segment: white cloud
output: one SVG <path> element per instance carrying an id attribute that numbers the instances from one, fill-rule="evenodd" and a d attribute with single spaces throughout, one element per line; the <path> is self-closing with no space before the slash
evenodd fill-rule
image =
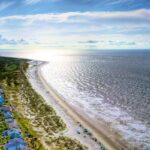
<path id="1" fill-rule="evenodd" d="M 79 41 L 89 41 L 90 43 L 94 43 L 93 41 L 97 41 L 101 40 L 108 41 L 115 41 L 111 43 L 106 42 L 102 43 L 95 43 L 99 48 L 109 48 L 107 47 L 116 48 L 129 48 L 134 47 L 138 48 L 140 47 L 145 48 L 150 47 L 149 43 L 145 41 L 150 38 L 149 34 L 150 32 L 149 26 L 150 22 L 150 9 L 141 9 L 139 10 L 116 12 L 78 12 L 56 13 L 41 14 L 29 15 L 16 15 L 12 16 L 0 17 L 0 33 L 4 35 L 5 37 L 9 37 L 9 39 L 19 39 L 23 38 L 31 43 L 35 43 L 33 39 L 34 39 L 39 43 L 41 43 L 37 45 L 46 45 L 58 43 L 66 46 L 66 45 L 70 48 L 74 47 L 74 41 L 78 42 Z"/>
<path id="2" fill-rule="evenodd" d="M 119 0 L 111 1 L 113 0 L 109 0 L 105 2 L 109 3 L 107 4 L 109 5 L 113 5 L 125 3 L 131 3 L 135 0 L 130 1 L 128 0 Z"/>
<path id="3" fill-rule="evenodd" d="M 5 3 L 1 3 L 0 6 L 0 11 L 1 11 L 9 7 L 15 3 L 13 2 L 3 2 Z"/>
<path id="4" fill-rule="evenodd" d="M 34 4 L 42 1 L 40 0 L 25 0 L 25 3 L 28 4 Z"/>
<path id="5" fill-rule="evenodd" d="M 60 23 L 64 22 L 71 23 L 76 23 L 91 22 L 91 20 L 98 21 L 108 20 L 108 21 L 113 19 L 113 21 L 118 21 L 131 22 L 138 21 L 139 23 L 139 19 L 142 21 L 149 22 L 150 20 L 150 9 L 142 9 L 138 10 L 128 11 L 117 12 L 95 12 L 76 12 L 58 13 L 39 14 L 31 15 L 21 15 L 2 17 L 1 16 L 0 21 L 8 21 L 12 20 L 13 21 L 17 20 L 24 21 L 32 23 L 40 21 L 53 22 Z"/>
<path id="6" fill-rule="evenodd" d="M 60 0 L 25 0 L 25 4 L 30 5 L 32 5 L 40 2 L 47 1 L 53 1 L 51 2 L 55 1 L 53 2 L 58 1 Z"/>
<path id="7" fill-rule="evenodd" d="M 0 35 L 0 45 L 16 45 L 18 44 L 25 45 L 29 43 L 23 39 L 16 40 L 12 39 L 11 40 L 4 38 Z"/>

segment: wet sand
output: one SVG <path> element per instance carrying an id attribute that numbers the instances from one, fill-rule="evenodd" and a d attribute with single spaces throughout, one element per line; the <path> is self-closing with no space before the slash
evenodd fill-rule
<path id="1" fill-rule="evenodd" d="M 102 143 L 105 147 L 106 149 L 111 150 L 121 150 L 122 148 L 126 149 L 125 148 L 121 142 L 119 141 L 119 137 L 112 132 L 103 122 L 97 121 L 92 118 L 89 117 L 83 112 L 77 108 L 67 103 L 66 102 L 63 97 L 58 94 L 47 82 L 42 75 L 41 69 L 44 64 L 35 67 L 35 69 L 31 74 L 32 78 L 37 78 L 34 80 L 38 81 L 39 85 L 42 87 L 40 93 L 46 91 L 45 95 L 50 96 L 50 97 L 52 101 L 53 98 L 53 102 L 51 101 L 50 104 L 54 103 L 54 108 L 58 114 L 62 117 L 66 123 L 68 127 L 68 131 L 65 131 L 64 134 L 73 138 L 75 138 L 80 141 L 81 141 L 81 143 L 86 145 L 89 149 L 94 150 L 99 149 L 99 144 Z M 39 91 L 39 87 L 37 91 L 37 84 L 35 87 L 35 84 L 31 78 L 28 80 L 30 80 L 33 87 L 33 83 L 35 89 L 38 93 Z M 84 132 L 84 129 L 86 129 L 90 132 L 90 136 L 89 134 Z M 81 134 L 76 133 L 78 130 Z M 48 98 L 46 101 L 49 102 Z M 44 92 L 42 95 L 43 96 Z"/>

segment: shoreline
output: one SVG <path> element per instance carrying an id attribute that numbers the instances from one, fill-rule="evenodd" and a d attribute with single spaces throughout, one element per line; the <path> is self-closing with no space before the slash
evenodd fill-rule
<path id="1" fill-rule="evenodd" d="M 42 75 L 41 69 L 43 65 L 45 65 L 45 63 L 43 64 L 39 64 L 41 65 L 37 66 L 37 74 L 38 76 L 45 88 L 59 105 L 65 110 L 67 114 L 71 116 L 75 121 L 80 123 L 83 127 L 89 129 L 93 136 L 104 145 L 106 149 L 115 150 L 120 150 L 126 147 L 123 146 L 125 145 L 120 144 L 120 142 L 117 137 L 113 134 L 112 133 L 104 124 L 99 122 L 95 122 L 95 120 L 89 117 L 82 112 L 80 111 L 76 108 L 72 106 L 66 102 L 65 102 L 64 98 L 57 93 L 47 82 Z M 94 122 L 94 124 L 91 123 Z M 116 142 L 117 141 L 119 142 Z"/>
<path id="2" fill-rule="evenodd" d="M 53 107 L 57 114 L 57 115 L 61 117 L 63 121 L 67 124 L 67 128 L 63 131 L 58 133 L 60 134 L 58 135 L 63 135 L 72 139 L 75 140 L 80 141 L 78 142 L 82 144 L 80 145 L 84 145 L 90 149 L 88 150 L 99 150 L 100 148 L 98 141 L 94 141 L 96 140 L 94 139 L 86 133 L 83 132 L 84 128 L 79 124 L 80 123 L 76 121 L 69 115 L 68 115 L 67 111 L 62 108 L 59 103 L 54 100 L 54 99 L 47 90 L 44 86 L 42 82 L 40 80 L 38 74 L 37 67 L 39 67 L 38 63 L 44 63 L 42 62 L 33 61 L 33 64 L 32 62 L 28 64 L 30 65 L 27 73 L 27 77 L 33 88 L 37 93 L 43 97 L 43 99 L 46 103 L 46 105 L 51 105 L 49 106 Z M 78 133 L 79 132 L 81 133 Z"/>

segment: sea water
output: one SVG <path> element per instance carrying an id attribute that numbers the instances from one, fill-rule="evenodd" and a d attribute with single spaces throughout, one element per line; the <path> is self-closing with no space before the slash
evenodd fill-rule
<path id="1" fill-rule="evenodd" d="M 131 51 L 125 51 L 127 52 L 122 52 L 92 53 L 88 55 L 66 56 L 62 56 L 52 60 L 42 68 L 42 73 L 44 77 L 47 81 L 60 95 L 64 97 L 69 104 L 77 107 L 83 111 L 88 115 L 93 118 L 97 120 L 103 120 L 110 127 L 116 131 L 126 139 L 130 143 L 136 145 L 140 149 L 150 149 L 150 53 L 146 51 L 145 52 Z"/>
<path id="2" fill-rule="evenodd" d="M 65 98 L 65 101 L 83 111 L 87 115 L 99 121 L 104 121 L 107 125 L 109 127 L 120 134 L 126 140 L 130 143 L 135 145 L 141 150 L 150 150 L 150 51 L 140 50 L 134 50 L 130 51 L 109 51 L 97 52 L 89 51 L 88 53 L 80 55 L 60 56 L 51 57 L 47 54 L 40 54 L 36 55 L 31 53 L 0 53 L 1 56 L 5 56 L 45 60 L 50 62 L 42 67 L 42 75 L 51 86 L 55 90 L 63 97 Z"/>

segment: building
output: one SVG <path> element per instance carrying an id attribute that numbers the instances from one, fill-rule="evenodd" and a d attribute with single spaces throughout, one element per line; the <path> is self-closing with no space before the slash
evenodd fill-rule
<path id="1" fill-rule="evenodd" d="M 11 139 L 18 138 L 22 138 L 21 132 L 19 128 L 11 128 L 11 129 L 4 131 L 4 137 L 10 137 Z"/>
<path id="2" fill-rule="evenodd" d="M 4 94 L 4 93 L 3 89 L 0 89 L 0 94 Z"/>
<path id="3" fill-rule="evenodd" d="M 4 97 L 4 92 L 1 88 L 0 91 L 0 96 Z"/>
<path id="4" fill-rule="evenodd" d="M 18 139 L 14 139 L 10 140 L 7 144 L 6 143 L 4 147 L 5 149 L 6 150 L 27 150 L 27 146 L 26 142 L 22 139 L 20 138 L 16 138 Z"/>
<path id="5" fill-rule="evenodd" d="M 18 126 L 15 120 L 13 119 L 5 119 L 5 122 L 9 128 L 18 128 Z"/>
<path id="6" fill-rule="evenodd" d="M 1 107 L 0 108 L 0 112 L 4 112 L 11 111 L 11 107 L 7 106 L 3 106 Z"/>
<path id="7" fill-rule="evenodd" d="M 5 104 L 6 102 L 5 101 L 3 97 L 3 96 L 0 95 L 0 106 L 6 105 Z"/>
<path id="8" fill-rule="evenodd" d="M 7 112 L 3 112 L 3 114 L 6 120 L 7 119 L 13 118 L 13 113 L 12 115 L 11 111 L 5 111 Z"/>

